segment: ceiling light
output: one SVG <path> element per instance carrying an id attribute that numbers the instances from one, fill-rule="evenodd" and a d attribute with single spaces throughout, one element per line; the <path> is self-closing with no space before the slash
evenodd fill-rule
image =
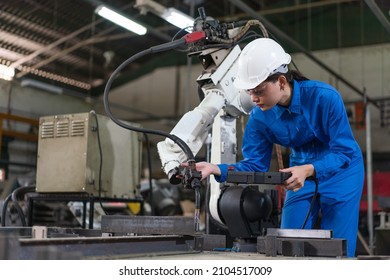
<path id="1" fill-rule="evenodd" d="M 188 28 L 193 28 L 194 18 L 191 17 L 174 8 L 168 8 L 158 3 L 151 0 L 137 0 L 134 7 L 140 9 L 142 15 L 148 13 L 146 12 L 151 12 L 167 21 L 172 24 L 182 29 L 189 31 Z"/>
<path id="2" fill-rule="evenodd" d="M 111 9 L 106 7 L 107 6 L 100 5 L 95 9 L 95 13 L 111 21 L 116 24 L 121 26 L 139 35 L 143 35 L 146 34 L 147 30 L 145 27 L 123 16 Z"/>
<path id="3" fill-rule="evenodd" d="M 6 80 L 12 80 L 15 74 L 15 68 L 6 66 L 0 64 L 0 78 Z"/>
<path id="4" fill-rule="evenodd" d="M 160 15 L 161 17 L 170 23 L 182 29 L 185 29 L 193 26 L 194 20 L 193 18 L 179 11 L 174 8 L 168 8 Z"/>

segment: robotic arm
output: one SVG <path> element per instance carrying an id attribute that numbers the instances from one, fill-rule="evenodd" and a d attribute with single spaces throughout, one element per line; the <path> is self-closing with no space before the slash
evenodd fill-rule
<path id="1" fill-rule="evenodd" d="M 202 39 L 193 40 L 188 49 L 189 55 L 197 55 L 202 63 L 204 70 L 202 74 L 198 77 L 197 81 L 205 96 L 203 101 L 193 110 L 185 114 L 170 133 L 170 135 L 174 135 L 185 143 L 195 156 L 198 153 L 202 146 L 217 114 L 223 109 L 228 115 L 237 116 L 243 113 L 248 113 L 254 107 L 248 95 L 238 90 L 232 85 L 236 74 L 236 62 L 241 52 L 238 42 L 251 36 L 259 35 L 250 29 L 254 26 L 259 27 L 264 37 L 268 37 L 268 33 L 260 21 L 254 20 L 226 23 L 222 23 L 210 17 L 207 17 L 203 8 L 199 8 L 199 16 L 195 21 L 193 27 L 193 32 L 188 35 L 191 37 L 198 37 L 198 34 L 202 34 Z M 163 169 L 172 184 L 178 184 L 182 181 L 176 177 L 181 174 L 180 164 L 187 160 L 187 154 L 169 136 L 163 141 L 158 143 L 157 147 Z M 189 184 L 183 182 L 185 186 Z"/>
<path id="2" fill-rule="evenodd" d="M 254 105 L 247 93 L 238 90 L 233 86 L 233 82 L 236 72 L 236 66 L 235 64 L 240 53 L 240 48 L 237 46 L 230 50 L 208 50 L 203 52 L 199 55 L 203 61 L 213 61 L 203 74 L 197 80 L 205 96 L 202 102 L 193 110 L 185 114 L 180 120 L 171 132 L 171 134 L 175 135 L 184 141 L 190 148 L 195 156 L 198 153 L 206 139 L 216 116 L 223 109 L 228 114 L 235 117 L 241 114 L 248 114 Z M 157 146 L 163 169 L 168 176 L 171 183 L 176 184 L 181 182 L 175 177 L 180 174 L 179 167 L 181 163 L 186 161 L 186 156 L 180 147 L 167 137 L 165 141 L 159 142 Z M 222 60 L 221 64 L 218 60 Z"/>
<path id="3" fill-rule="evenodd" d="M 237 61 L 241 51 L 239 45 L 234 43 L 244 36 L 251 26 L 256 25 L 263 26 L 257 20 L 234 24 L 221 24 L 211 18 L 206 18 L 200 11 L 201 17 L 194 25 L 194 31 L 200 31 L 205 33 L 207 39 L 214 41 L 213 47 L 208 48 L 207 42 L 196 43 L 192 48 L 202 63 L 204 70 L 197 80 L 199 86 L 204 94 L 204 99 L 195 109 L 185 114 L 170 133 L 176 136 L 188 145 L 194 155 L 198 153 L 211 130 L 213 131 L 212 158 L 213 163 L 235 162 L 236 158 L 233 149 L 229 149 L 231 154 L 229 158 L 229 151 L 224 151 L 223 144 L 236 147 L 235 123 L 237 116 L 244 114 L 248 114 L 255 105 L 248 94 L 235 88 L 233 84 L 237 71 Z M 187 180 L 190 176 L 183 176 L 186 171 L 180 168 L 180 164 L 186 161 L 186 154 L 170 139 L 166 137 L 165 141 L 159 142 L 157 146 L 163 169 L 172 184 L 177 184 L 182 182 L 184 186 L 188 186 Z M 214 220 L 223 224 L 223 219 L 219 216 L 218 201 L 221 196 L 221 189 L 216 181 L 211 181 L 209 208 L 211 216 Z M 227 117 L 222 121 L 214 122 L 218 113 Z M 264 28 L 261 28 L 264 36 L 268 36 Z M 196 212 L 200 207 L 196 206 Z"/>

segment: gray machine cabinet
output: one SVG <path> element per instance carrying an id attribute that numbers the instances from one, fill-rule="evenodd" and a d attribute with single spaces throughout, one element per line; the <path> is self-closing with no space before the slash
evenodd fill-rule
<path id="1" fill-rule="evenodd" d="M 108 117 L 91 113 L 84 113 L 40 117 L 38 148 L 37 173 L 36 191 L 41 193 L 50 192 L 84 192 L 105 197 L 118 197 L 133 198 L 137 191 L 140 178 L 142 144 L 136 132 L 124 129 L 116 124 Z M 99 174 L 101 161 L 101 187 L 99 190 Z M 127 123 L 138 128 L 140 125 Z"/>

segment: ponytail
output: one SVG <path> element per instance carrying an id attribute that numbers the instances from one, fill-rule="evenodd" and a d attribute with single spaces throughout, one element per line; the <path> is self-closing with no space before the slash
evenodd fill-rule
<path id="1" fill-rule="evenodd" d="M 294 80 L 301 81 L 310 80 L 302 74 L 297 70 L 289 70 L 285 75 L 289 83 L 292 83 L 293 81 Z"/>
<path id="2" fill-rule="evenodd" d="M 309 80 L 309 79 L 296 70 L 290 70 L 286 73 L 276 73 L 269 76 L 266 80 L 266 81 L 271 82 L 276 82 L 279 77 L 279 76 L 284 75 L 286 78 L 289 84 L 293 84 L 293 80 L 300 81 L 302 81 Z"/>

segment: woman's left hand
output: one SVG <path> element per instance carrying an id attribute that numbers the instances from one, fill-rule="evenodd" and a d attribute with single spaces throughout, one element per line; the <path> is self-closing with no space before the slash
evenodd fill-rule
<path id="1" fill-rule="evenodd" d="M 314 165 L 310 164 L 306 164 L 308 165 L 295 166 L 288 168 L 278 170 L 281 172 L 291 172 L 292 174 L 284 183 L 286 189 L 291 190 L 295 192 L 302 188 L 307 177 L 309 177 L 315 175 Z"/>

